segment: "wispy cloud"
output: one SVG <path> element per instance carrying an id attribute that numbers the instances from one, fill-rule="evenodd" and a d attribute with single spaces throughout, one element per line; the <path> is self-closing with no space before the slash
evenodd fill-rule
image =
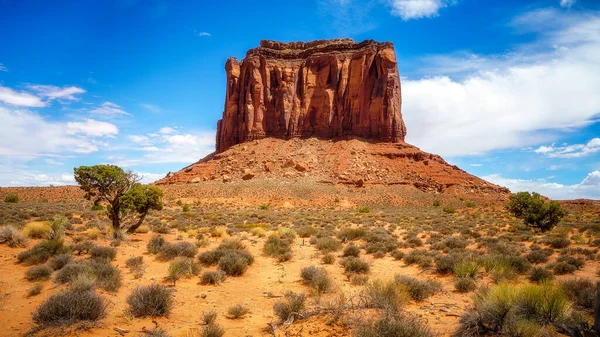
<path id="1" fill-rule="evenodd" d="M 513 193 L 523 191 L 537 192 L 554 199 L 566 199 L 583 198 L 600 199 L 600 171 L 593 171 L 586 176 L 580 184 L 566 185 L 547 181 L 544 179 L 515 179 L 503 177 L 502 175 L 494 174 L 482 177 L 484 179 L 499 185 L 508 187 Z"/>
<path id="2" fill-rule="evenodd" d="M 210 37 L 211 35 L 210 33 L 206 32 L 199 32 L 196 34 L 200 37 Z"/>
<path id="3" fill-rule="evenodd" d="M 560 0 L 560 6 L 566 8 L 570 8 L 574 3 L 575 5 L 576 0 Z"/>
<path id="4" fill-rule="evenodd" d="M 106 101 L 108 102 L 104 102 L 101 106 L 91 110 L 91 113 L 96 114 L 110 116 L 126 116 L 130 115 L 130 114 L 123 110 L 122 107 L 114 103 L 110 102 Z"/>
<path id="5" fill-rule="evenodd" d="M 488 57 L 480 56 L 470 68 L 466 66 L 474 57 L 463 58 L 452 54 L 442 57 L 444 63 L 432 65 L 438 73 L 421 79 L 403 81 L 403 108 L 408 130 L 407 140 L 427 151 L 447 156 L 480 154 L 499 149 L 521 148 L 555 140 L 562 132 L 577 129 L 594 123 L 600 115 L 600 96 L 596 93 L 600 87 L 600 44 L 600 15 L 561 12 L 557 10 L 539 10 L 521 15 L 511 23 L 522 31 L 532 31 L 538 34 L 538 40 L 508 54 Z M 540 26 L 540 15 L 553 24 Z M 457 69 L 462 69 L 460 74 L 455 73 Z"/>
<path id="6" fill-rule="evenodd" d="M 47 105 L 47 103 L 43 102 L 41 98 L 30 93 L 22 91 L 18 92 L 10 88 L 6 87 L 0 86 L 0 102 L 14 106 L 27 107 L 43 107 Z"/>
<path id="7" fill-rule="evenodd" d="M 8 70 L 1 62 L 0 65 L 0 71 L 8 72 Z"/>
<path id="8" fill-rule="evenodd" d="M 549 145 L 545 145 L 541 146 L 534 150 L 534 152 L 540 154 L 553 158 L 573 158 L 582 157 L 590 155 L 594 153 L 600 152 L 600 138 L 593 138 L 585 144 L 573 144 L 571 145 L 565 144 L 561 146 L 555 146 L 555 144 Z"/>
<path id="9" fill-rule="evenodd" d="M 389 0 L 389 5 L 392 7 L 391 14 L 400 17 L 404 20 L 427 18 L 438 16 L 440 9 L 444 8 L 455 3 L 455 1 L 443 0 Z"/>
<path id="10" fill-rule="evenodd" d="M 84 89 L 73 86 L 64 87 L 60 87 L 51 85 L 29 85 L 27 88 L 37 93 L 37 96 L 49 99 L 50 100 L 58 99 L 66 101 L 74 101 L 80 99 L 74 95 L 82 94 L 86 92 Z"/>
<path id="11" fill-rule="evenodd" d="M 117 127 L 113 124 L 105 122 L 93 120 L 94 119 L 86 119 L 82 122 L 68 122 L 66 125 L 68 135 L 82 134 L 93 137 L 105 137 L 112 138 L 117 135 L 119 131 Z"/>
<path id="12" fill-rule="evenodd" d="M 28 85 L 27 88 L 32 92 L 22 91 L 16 91 L 7 87 L 0 86 L 0 102 L 2 102 L 13 106 L 30 107 L 44 107 L 49 105 L 49 102 L 56 99 L 60 101 L 74 101 L 80 99 L 74 95 L 85 93 L 85 90 L 74 86 L 62 87 L 47 85 Z"/>
<path id="13" fill-rule="evenodd" d="M 146 103 L 141 103 L 140 106 L 149 111 L 156 113 L 161 112 L 162 110 L 161 108 L 155 105 Z"/>

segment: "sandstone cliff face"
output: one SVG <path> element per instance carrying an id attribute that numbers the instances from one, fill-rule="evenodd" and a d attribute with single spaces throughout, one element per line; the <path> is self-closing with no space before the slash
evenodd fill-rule
<path id="1" fill-rule="evenodd" d="M 261 41 L 260 47 L 249 50 L 245 59 L 240 62 L 232 57 L 226 62 L 227 88 L 223 116 L 217 126 L 216 152 L 221 152 L 236 144 L 266 137 L 275 137 L 285 139 L 314 136 L 322 138 L 332 138 L 350 136 L 389 142 L 404 141 L 406 128 L 401 116 L 401 89 L 393 43 L 381 43 L 370 40 L 358 43 L 350 39 L 339 39 L 308 42 L 283 43 L 272 41 Z"/>

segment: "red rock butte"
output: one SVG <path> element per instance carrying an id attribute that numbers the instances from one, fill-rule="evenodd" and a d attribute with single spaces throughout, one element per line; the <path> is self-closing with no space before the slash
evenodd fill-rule
<path id="1" fill-rule="evenodd" d="M 350 39 L 308 41 L 285 43 L 266 40 L 260 41 L 260 47 L 249 50 L 245 58 L 240 62 L 235 58 L 229 58 L 226 63 L 227 87 L 223 115 L 217 126 L 216 153 L 222 152 L 234 145 L 253 140 L 269 137 L 286 139 L 315 137 L 329 139 L 348 136 L 386 142 L 398 142 L 404 140 L 406 133 L 401 111 L 401 86 L 393 43 L 368 40 L 358 43 Z"/>

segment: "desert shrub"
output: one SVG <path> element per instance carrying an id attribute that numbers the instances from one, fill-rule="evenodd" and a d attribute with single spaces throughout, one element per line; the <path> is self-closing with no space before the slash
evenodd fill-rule
<path id="1" fill-rule="evenodd" d="M 82 241 L 84 242 L 80 242 L 70 245 L 70 249 L 73 253 L 77 255 L 86 254 L 94 247 L 94 244 L 90 241 Z"/>
<path id="2" fill-rule="evenodd" d="M 433 205 L 434 207 L 438 207 L 442 205 L 441 204 L 440 200 L 434 200 Z"/>
<path id="3" fill-rule="evenodd" d="M 114 292 L 118 290 L 122 283 L 122 278 L 121 271 L 106 260 L 93 260 L 89 261 L 71 261 L 58 271 L 55 277 L 55 281 L 60 284 L 69 283 L 73 288 L 76 281 L 86 284 L 91 282 L 93 287 L 94 285 L 106 290 Z M 82 287 L 87 288 L 87 286 Z"/>
<path id="4" fill-rule="evenodd" d="M 45 238 L 50 231 L 50 224 L 46 221 L 34 221 L 26 224 L 23 228 L 23 233 L 26 237 L 34 239 L 40 239 Z"/>
<path id="5" fill-rule="evenodd" d="M 142 277 L 144 273 L 146 268 L 142 256 L 137 256 L 139 257 L 133 257 L 126 260 L 125 264 L 133 275 L 135 279 L 138 279 Z"/>
<path id="6" fill-rule="evenodd" d="M 166 331 L 161 328 L 157 327 L 156 327 L 149 330 L 144 330 L 140 336 L 141 337 L 172 337 Z"/>
<path id="7" fill-rule="evenodd" d="M 106 313 L 106 305 L 101 296 L 92 291 L 86 291 L 69 290 L 53 295 L 44 301 L 36 310 L 33 314 L 32 318 L 35 323 L 41 326 L 64 325 L 71 324 L 78 321 L 97 321 L 104 317 Z"/>
<path id="8" fill-rule="evenodd" d="M 454 255 L 439 255 L 434 258 L 435 264 L 436 272 L 440 274 L 449 274 L 454 272 L 454 268 L 457 263 L 461 260 L 461 257 Z"/>
<path id="9" fill-rule="evenodd" d="M 335 257 L 333 254 L 327 253 L 322 258 L 322 263 L 327 264 L 332 264 L 334 263 L 336 258 Z"/>
<path id="10" fill-rule="evenodd" d="M 241 318 L 250 312 L 249 308 L 246 306 L 242 304 L 238 304 L 229 308 L 228 311 L 229 318 L 236 319 Z"/>
<path id="11" fill-rule="evenodd" d="M 116 249 L 113 247 L 98 246 L 94 246 L 94 247 L 90 249 L 90 254 L 91 258 L 96 259 L 106 259 L 110 261 L 114 260 L 116 256 Z"/>
<path id="12" fill-rule="evenodd" d="M 127 297 L 126 301 L 129 306 L 129 310 L 132 315 L 136 317 L 144 317 L 148 316 L 153 317 L 168 316 L 173 306 L 173 294 L 166 286 L 158 284 L 153 284 L 145 286 L 139 286 L 134 289 L 131 294 Z"/>
<path id="13" fill-rule="evenodd" d="M 0 244 L 4 243 L 13 248 L 18 247 L 25 247 L 27 241 L 25 237 L 16 227 L 12 226 L 0 226 Z"/>
<path id="14" fill-rule="evenodd" d="M 162 248 L 167 242 L 165 238 L 159 235 L 154 235 L 149 241 L 147 245 L 147 249 L 149 253 L 154 254 L 158 254 L 161 250 Z"/>
<path id="15" fill-rule="evenodd" d="M 46 236 L 49 240 L 60 240 L 64 239 L 65 228 L 71 225 L 67 217 L 60 215 L 56 215 L 50 223 L 50 229 Z"/>
<path id="16" fill-rule="evenodd" d="M 220 326 L 214 323 L 212 323 L 204 326 L 201 331 L 200 334 L 201 337 L 222 337 L 225 333 L 224 329 Z"/>
<path id="17" fill-rule="evenodd" d="M 200 265 L 191 258 L 183 257 L 178 257 L 175 261 L 171 262 L 168 268 L 168 275 L 166 280 L 174 283 L 182 277 L 188 278 L 199 274 L 201 268 Z"/>
<path id="18" fill-rule="evenodd" d="M 359 258 L 350 256 L 343 259 L 341 263 L 347 275 L 358 273 L 359 274 L 364 274 L 369 272 L 370 268 L 367 262 L 364 261 Z"/>
<path id="19" fill-rule="evenodd" d="M 282 262 L 290 260 L 292 256 L 291 246 L 289 240 L 284 240 L 276 236 L 270 236 L 265 243 L 263 250 L 265 254 L 272 257 L 276 257 L 279 262 Z"/>
<path id="20" fill-rule="evenodd" d="M 368 275 L 354 274 L 350 276 L 350 283 L 353 285 L 364 285 L 368 283 L 369 277 Z"/>
<path id="21" fill-rule="evenodd" d="M 400 314 L 394 314 L 387 312 L 385 312 L 376 319 L 359 321 L 353 331 L 353 337 L 433 337 L 434 335 L 426 324 L 417 317 L 415 316 L 404 313 Z"/>
<path id="22" fill-rule="evenodd" d="M 394 250 L 389 254 L 396 260 L 400 260 L 404 257 L 404 253 L 402 251 L 398 250 Z"/>
<path id="23" fill-rule="evenodd" d="M 361 303 L 367 308 L 384 309 L 384 310 L 397 313 L 409 299 L 410 295 L 405 287 L 394 281 L 383 282 L 379 280 L 375 280 L 364 287 L 359 296 Z"/>
<path id="24" fill-rule="evenodd" d="M 387 231 L 381 228 L 378 228 L 371 231 L 364 236 L 364 240 L 367 242 L 365 246 L 365 251 L 370 254 L 380 251 L 387 253 L 392 251 L 398 248 L 399 246 L 398 240 L 394 236 L 390 235 Z"/>
<path id="25" fill-rule="evenodd" d="M 559 284 L 562 289 L 565 293 L 567 297 L 571 300 L 578 306 L 585 309 L 593 309 L 595 302 L 597 293 L 596 290 L 596 285 L 590 279 L 582 278 L 572 278 L 561 281 Z"/>
<path id="26" fill-rule="evenodd" d="M 302 238 L 308 238 L 314 235 L 318 232 L 317 229 L 312 226 L 308 225 L 304 225 L 297 228 L 296 229 L 296 233 Z"/>
<path id="27" fill-rule="evenodd" d="M 423 268 L 430 267 L 433 263 L 433 259 L 428 251 L 424 249 L 412 249 L 409 253 L 405 255 L 403 259 L 405 264 L 408 265 L 417 264 Z"/>
<path id="28" fill-rule="evenodd" d="M 39 283 L 36 283 L 31 287 L 27 290 L 27 297 L 32 297 L 40 294 L 43 289 L 43 284 L 38 282 Z"/>
<path id="29" fill-rule="evenodd" d="M 368 206 L 359 206 L 358 208 L 358 212 L 361 213 L 370 213 L 371 210 L 370 209 Z"/>
<path id="30" fill-rule="evenodd" d="M 207 271 L 203 272 L 200 278 L 200 283 L 205 285 L 209 284 L 213 285 L 217 285 L 224 281 L 226 276 L 225 272 L 219 271 Z"/>
<path id="31" fill-rule="evenodd" d="M 232 250 L 225 253 L 219 260 L 219 269 L 229 276 L 238 276 L 243 275 L 253 260 L 248 258 L 249 253 L 245 251 L 236 250 Z"/>
<path id="32" fill-rule="evenodd" d="M 28 265 L 44 263 L 51 257 L 58 254 L 64 253 L 68 250 L 64 245 L 63 241 L 51 240 L 46 240 L 39 243 L 30 249 L 26 251 L 20 253 L 16 256 L 20 264 L 21 263 Z"/>
<path id="33" fill-rule="evenodd" d="M 569 246 L 571 242 L 568 238 L 560 236 L 551 236 L 543 239 L 542 242 L 552 247 L 552 248 L 559 249 L 565 248 Z"/>
<path id="34" fill-rule="evenodd" d="M 578 258 L 567 255 L 560 255 L 557 259 L 558 264 L 559 263 L 567 263 L 571 265 L 572 265 L 578 269 L 581 269 L 585 264 L 585 260 L 581 258 Z"/>
<path id="35" fill-rule="evenodd" d="M 510 196 L 507 208 L 514 216 L 523 220 L 525 224 L 542 231 L 546 231 L 552 229 L 566 214 L 558 202 L 553 201 L 546 203 L 539 193 L 530 194 L 529 192 L 520 192 Z"/>
<path id="36" fill-rule="evenodd" d="M 468 243 L 464 238 L 457 236 L 452 236 L 445 238 L 442 242 L 445 247 L 449 249 L 465 249 Z"/>
<path id="37" fill-rule="evenodd" d="M 532 250 L 526 257 L 529 262 L 538 264 L 539 263 L 544 263 L 548 261 L 549 255 L 546 251 L 539 249 L 537 250 Z"/>
<path id="38" fill-rule="evenodd" d="M 165 261 L 171 260 L 176 257 L 187 257 L 191 258 L 195 257 L 198 249 L 193 243 L 184 241 L 183 242 L 165 243 L 160 249 L 158 253 L 158 259 Z"/>
<path id="39" fill-rule="evenodd" d="M 19 201 L 19 196 L 16 194 L 7 194 L 4 199 L 4 202 L 7 203 L 18 203 Z"/>
<path id="40" fill-rule="evenodd" d="M 363 227 L 348 227 L 341 230 L 337 233 L 338 238 L 342 239 L 343 240 L 355 240 L 360 239 L 366 236 L 367 234 L 367 230 Z"/>
<path id="41" fill-rule="evenodd" d="M 326 293 L 330 291 L 332 287 L 332 281 L 327 272 L 324 268 L 319 268 L 315 266 L 310 266 L 302 269 L 301 272 L 301 277 L 304 283 L 309 286 L 315 290 L 317 294 Z"/>
<path id="42" fill-rule="evenodd" d="M 572 316 L 568 299 L 559 287 L 550 283 L 544 283 L 540 285 L 515 285 L 502 283 L 494 287 L 481 289 L 477 292 L 474 301 L 474 307 L 466 311 L 461 318 L 459 330 L 457 335 L 464 336 L 497 335 L 503 332 L 514 331 L 508 335 L 522 335 L 514 329 L 518 326 L 532 326 L 539 323 L 540 329 L 544 326 L 553 326 L 561 327 Z M 533 334 L 539 334 L 539 330 Z"/>
<path id="43" fill-rule="evenodd" d="M 71 261 L 56 273 L 55 280 L 58 284 L 63 284 L 72 282 L 79 275 L 84 274 L 88 274 L 92 275 L 93 273 L 90 263 L 87 261 Z"/>
<path id="44" fill-rule="evenodd" d="M 255 227 L 254 229 L 253 227 L 251 231 L 250 231 L 252 235 L 254 235 L 258 237 L 262 237 L 266 236 L 266 232 L 265 229 L 259 227 Z"/>
<path id="45" fill-rule="evenodd" d="M 537 267 L 532 269 L 530 273 L 529 278 L 532 282 L 538 283 L 542 283 L 547 281 L 551 281 L 554 277 L 553 272 L 547 269 L 548 268 L 541 267 Z"/>
<path id="46" fill-rule="evenodd" d="M 331 237 L 320 237 L 322 238 L 317 238 L 315 245 L 317 249 L 318 249 L 324 253 L 337 251 L 341 249 L 341 243 L 335 239 Z"/>
<path id="47" fill-rule="evenodd" d="M 454 285 L 456 290 L 460 292 L 467 292 L 475 290 L 477 286 L 476 282 L 473 278 L 469 277 L 456 277 Z"/>
<path id="48" fill-rule="evenodd" d="M 202 313 L 201 316 L 202 323 L 206 325 L 210 324 L 215 323 L 217 316 L 217 312 L 213 310 L 211 311 Z"/>
<path id="49" fill-rule="evenodd" d="M 444 206 L 442 210 L 446 213 L 450 214 L 455 213 L 456 213 L 456 209 L 450 206 Z"/>
<path id="50" fill-rule="evenodd" d="M 49 265 L 51 266 L 53 270 L 59 270 L 63 268 L 63 267 L 71 261 L 72 257 L 70 253 L 63 253 L 65 254 L 61 254 L 53 256 L 49 261 Z"/>
<path id="51" fill-rule="evenodd" d="M 360 254 L 360 249 L 359 247 L 352 244 L 350 244 L 345 247 L 343 251 L 343 255 L 341 256 L 346 257 L 351 256 L 358 257 Z"/>
<path id="52" fill-rule="evenodd" d="M 274 304 L 273 309 L 276 316 L 283 322 L 295 316 L 301 315 L 305 309 L 305 304 L 306 298 L 304 293 L 296 293 L 289 291 L 284 294 L 284 301 L 279 301 Z"/>
<path id="53" fill-rule="evenodd" d="M 459 278 L 469 278 L 474 279 L 478 276 L 480 268 L 479 264 L 477 262 L 470 260 L 465 260 L 457 262 L 454 266 L 453 269 L 454 274 Z"/>
<path id="54" fill-rule="evenodd" d="M 39 266 L 34 266 L 29 268 L 26 272 L 25 277 L 28 281 L 36 281 L 45 280 L 49 279 L 53 271 L 53 270 L 50 266 L 44 265 L 37 265 Z"/>
<path id="55" fill-rule="evenodd" d="M 122 283 L 122 278 L 121 271 L 116 267 L 111 264 L 105 260 L 93 260 L 90 262 L 92 273 L 96 279 L 96 285 L 104 290 L 112 292 L 116 292 L 120 287 Z"/>
<path id="56" fill-rule="evenodd" d="M 434 294 L 442 290 L 442 286 L 439 282 L 432 280 L 420 280 L 408 276 L 398 275 L 395 278 L 396 283 L 400 284 L 406 288 L 409 294 L 412 299 L 419 302 L 424 300 Z"/>
<path id="57" fill-rule="evenodd" d="M 577 269 L 577 267 L 571 264 L 564 262 L 560 262 L 553 264 L 552 268 L 553 272 L 557 275 L 561 275 L 570 274 L 574 273 Z"/>

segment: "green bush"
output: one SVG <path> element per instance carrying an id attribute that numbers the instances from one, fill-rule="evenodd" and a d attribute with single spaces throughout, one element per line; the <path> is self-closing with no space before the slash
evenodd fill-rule
<path id="1" fill-rule="evenodd" d="M 548 203 L 545 202 L 539 193 L 520 192 L 510 196 L 507 208 L 514 216 L 523 220 L 525 224 L 542 231 L 547 231 L 553 228 L 566 214 L 558 202 L 553 201 Z"/>
<path id="2" fill-rule="evenodd" d="M 104 317 L 106 313 L 106 304 L 101 296 L 92 291 L 84 291 L 68 290 L 51 296 L 40 305 L 33 314 L 32 318 L 35 323 L 41 326 L 64 325 L 69 325 L 78 321 L 97 321 Z"/>
<path id="3" fill-rule="evenodd" d="M 7 194 L 5 197 L 4 202 L 7 203 L 18 203 L 19 201 L 19 196 L 15 194 Z"/>
<path id="4" fill-rule="evenodd" d="M 152 284 L 145 286 L 139 286 L 134 289 L 131 294 L 127 297 L 126 301 L 129 306 L 129 310 L 132 315 L 136 317 L 144 317 L 148 316 L 153 317 L 168 316 L 173 306 L 174 301 L 172 292 L 166 286 L 158 284 Z"/>

